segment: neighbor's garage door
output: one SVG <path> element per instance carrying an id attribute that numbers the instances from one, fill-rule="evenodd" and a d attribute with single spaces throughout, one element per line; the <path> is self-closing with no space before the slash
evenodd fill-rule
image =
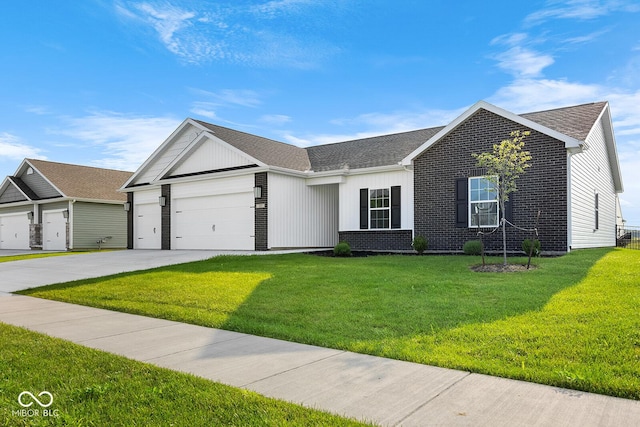
<path id="1" fill-rule="evenodd" d="M 254 199 L 252 191 L 246 191 L 229 194 L 179 198 L 173 200 L 174 229 L 172 234 L 175 236 L 172 248 L 177 249 L 254 250 Z"/>
<path id="2" fill-rule="evenodd" d="M 4 215 L 0 216 L 0 249 L 28 250 L 30 249 L 29 240 L 29 228 L 30 221 L 27 216 L 27 212 Z"/>
<path id="3" fill-rule="evenodd" d="M 67 227 L 66 223 L 67 221 L 63 214 L 63 210 L 56 210 L 52 211 L 43 211 L 42 216 L 42 222 L 43 250 L 67 250 Z"/>

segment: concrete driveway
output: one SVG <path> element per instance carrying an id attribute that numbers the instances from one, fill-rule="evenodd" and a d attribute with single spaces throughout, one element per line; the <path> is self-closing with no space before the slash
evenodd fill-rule
<path id="1" fill-rule="evenodd" d="M 293 251 L 256 252 L 248 251 L 200 251 L 178 250 L 167 251 L 155 250 L 124 250 L 120 251 L 111 251 L 73 254 L 64 256 L 40 258 L 0 263 L 0 292 L 5 293 L 51 284 L 98 277 L 125 272 L 148 269 L 163 266 L 203 260 L 226 254 L 243 255 L 284 253 Z M 0 256 L 15 254 L 17 252 L 0 250 Z"/>

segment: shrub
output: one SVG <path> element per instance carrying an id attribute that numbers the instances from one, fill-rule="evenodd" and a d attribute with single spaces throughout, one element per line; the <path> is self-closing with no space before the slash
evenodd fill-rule
<path id="1" fill-rule="evenodd" d="M 480 240 L 471 240 L 466 242 L 463 246 L 463 252 L 467 255 L 481 255 L 482 251 L 482 244 Z"/>
<path id="2" fill-rule="evenodd" d="M 346 257 L 351 256 L 351 249 L 349 244 L 350 243 L 342 241 L 344 242 L 339 242 L 334 248 L 334 255 L 340 257 Z"/>
<path id="3" fill-rule="evenodd" d="M 522 245 L 522 250 L 526 253 L 524 254 L 529 255 L 529 252 L 531 248 L 532 242 L 532 240 L 527 238 L 523 240 Z M 540 255 L 540 242 L 538 239 L 534 239 L 533 242 L 533 247 L 532 256 L 536 257 Z"/>
<path id="4" fill-rule="evenodd" d="M 428 243 L 426 238 L 422 236 L 416 236 L 413 241 L 412 244 L 413 248 L 419 253 L 417 254 L 421 254 L 427 249 Z"/>

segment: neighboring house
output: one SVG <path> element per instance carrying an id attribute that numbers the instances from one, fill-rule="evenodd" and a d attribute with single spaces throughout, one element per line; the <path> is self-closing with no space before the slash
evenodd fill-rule
<path id="1" fill-rule="evenodd" d="M 127 172 L 30 159 L 24 159 L 14 175 L 6 177 L 0 186 L 0 249 L 30 249 L 59 250 L 93 248 L 126 248 L 127 238 L 127 215 L 123 207 L 126 201 L 126 195 L 116 192 L 133 173 Z"/>
<path id="2" fill-rule="evenodd" d="M 486 186 L 485 171 L 476 167 L 472 154 L 489 151 L 514 130 L 531 130 L 524 143 L 532 156 L 531 167 L 518 181 L 519 192 L 513 193 L 505 216 L 514 224 L 531 229 L 540 210 L 539 234 L 544 251 L 565 252 L 573 248 L 614 246 L 618 196 L 623 190 L 609 107 L 606 101 L 527 114 L 516 115 L 480 100 L 447 126 L 311 147 L 307 149 L 187 118 L 123 186 L 133 209 L 129 212 L 129 248 L 267 250 L 281 248 L 333 247 L 339 240 L 348 241 L 355 250 L 411 250 L 412 237 L 422 235 L 428 239 L 430 251 L 459 252 L 466 241 L 477 238 L 478 230 L 489 232 L 498 222 L 497 201 L 481 189 Z M 516 252 L 529 232 L 509 231 L 509 249 Z M 500 248 L 499 232 L 484 238 L 489 249 Z M 482 217 L 472 214 L 481 206 Z"/>

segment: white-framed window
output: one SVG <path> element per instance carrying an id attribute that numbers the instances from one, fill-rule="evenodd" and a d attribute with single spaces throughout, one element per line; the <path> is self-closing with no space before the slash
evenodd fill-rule
<path id="1" fill-rule="evenodd" d="M 499 222 L 499 212 L 498 193 L 496 183 L 486 176 L 470 177 L 468 180 L 469 190 L 468 188 L 469 200 L 469 216 L 468 223 L 470 228 L 489 227 L 497 227 Z"/>
<path id="2" fill-rule="evenodd" d="M 369 206 L 370 228 L 373 229 L 390 229 L 390 188 L 384 188 L 382 189 L 370 189 L 369 194 Z"/>

